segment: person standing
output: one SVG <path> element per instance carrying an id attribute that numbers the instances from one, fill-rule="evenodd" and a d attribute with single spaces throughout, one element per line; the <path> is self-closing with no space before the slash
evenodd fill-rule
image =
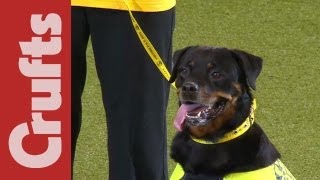
<path id="1" fill-rule="evenodd" d="M 94 55 L 97 73 L 101 86 L 103 102 L 107 118 L 109 169 L 109 180 L 168 180 L 167 167 L 166 121 L 166 110 L 170 85 L 152 62 L 140 42 L 132 25 L 127 8 L 123 0 L 71 0 L 72 24 L 71 30 L 72 46 L 72 144 L 72 166 L 74 162 L 77 139 L 80 131 L 82 110 L 81 103 L 81 96 L 84 89 L 86 77 L 86 51 L 90 35 Z M 172 40 L 175 17 L 175 0 L 126 0 L 139 24 L 162 58 L 168 69 L 172 69 Z"/>

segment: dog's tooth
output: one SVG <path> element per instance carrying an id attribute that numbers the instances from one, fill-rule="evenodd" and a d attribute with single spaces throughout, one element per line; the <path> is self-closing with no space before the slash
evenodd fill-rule
<path id="1" fill-rule="evenodd" d="M 186 117 L 190 119 L 196 119 L 198 117 L 196 116 L 192 116 L 187 114 Z"/>

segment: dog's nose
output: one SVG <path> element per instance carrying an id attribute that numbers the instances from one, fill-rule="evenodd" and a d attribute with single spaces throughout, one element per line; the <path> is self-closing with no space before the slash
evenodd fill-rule
<path id="1" fill-rule="evenodd" d="M 192 82 L 186 82 L 182 87 L 182 92 L 189 93 L 195 93 L 199 91 L 199 87 L 196 83 Z"/>

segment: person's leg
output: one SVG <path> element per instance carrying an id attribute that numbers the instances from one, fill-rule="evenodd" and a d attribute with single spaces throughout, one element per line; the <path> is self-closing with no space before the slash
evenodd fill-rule
<path id="1" fill-rule="evenodd" d="M 136 61 L 140 61 L 140 64 L 135 64 L 131 67 L 138 70 L 139 68 L 140 76 L 134 76 L 132 81 L 136 83 L 138 87 L 135 93 L 136 95 L 133 102 L 140 103 L 134 115 L 136 117 L 134 127 L 134 161 L 136 176 L 138 180 L 146 180 L 150 179 L 157 180 L 161 180 L 168 179 L 167 170 L 167 157 L 166 110 L 170 85 L 153 63 L 141 45 L 136 45 L 136 48 L 131 51 L 138 51 Z M 171 70 L 172 62 L 171 58 L 172 54 L 172 37 L 174 25 L 174 9 L 171 10 L 157 13 L 135 13 L 135 16 L 141 27 L 158 52 L 160 56 L 166 65 L 169 71 Z"/>
<path id="2" fill-rule="evenodd" d="M 89 11 L 88 16 L 90 27 L 91 37 L 98 76 L 102 87 L 103 102 L 106 110 L 107 121 L 109 168 L 109 180 L 135 180 L 134 168 L 133 166 L 131 153 L 132 151 L 132 123 L 134 123 L 134 118 L 131 117 L 131 112 L 134 107 L 130 107 L 130 94 L 131 89 L 128 83 L 129 77 L 133 75 L 128 73 L 130 68 L 128 62 L 133 60 L 126 51 L 127 49 L 132 48 L 131 37 L 129 36 L 127 31 L 131 28 L 126 22 L 129 17 L 121 11 L 91 8 Z M 125 23 L 128 26 L 124 27 Z"/>
<path id="3" fill-rule="evenodd" d="M 86 12 L 85 8 L 79 7 L 72 7 L 71 12 L 72 22 L 71 29 L 72 27 L 71 39 L 72 37 L 71 43 L 71 47 L 72 51 L 71 56 L 72 61 L 71 64 L 71 79 L 72 83 L 71 87 L 72 99 L 72 124 L 71 122 L 72 129 L 71 133 L 72 139 L 71 141 L 72 145 L 72 153 L 71 151 L 72 159 L 72 166 L 73 166 L 76 148 L 77 139 L 80 131 L 81 123 L 81 115 L 82 111 L 81 106 L 81 96 L 84 88 L 86 76 L 86 51 L 88 40 L 89 34 L 87 22 L 86 17 Z"/>
<path id="4" fill-rule="evenodd" d="M 102 86 L 103 100 L 107 115 L 108 137 L 109 169 L 109 180 L 128 180 L 132 179 L 143 180 L 163 180 L 167 179 L 166 123 L 165 118 L 168 95 L 169 85 L 152 62 L 139 41 L 131 24 L 129 14 L 125 11 L 108 10 L 98 9 L 92 9 L 89 18 L 90 29 L 98 74 Z M 171 68 L 171 43 L 174 20 L 174 10 L 157 13 L 135 13 L 140 24 L 169 68 Z"/>

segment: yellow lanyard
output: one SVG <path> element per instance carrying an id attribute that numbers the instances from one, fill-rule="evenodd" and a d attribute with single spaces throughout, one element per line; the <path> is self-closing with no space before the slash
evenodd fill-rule
<path id="1" fill-rule="evenodd" d="M 153 62 L 157 67 L 164 77 L 169 81 L 169 80 L 171 76 L 169 72 L 158 53 L 143 31 L 140 27 L 138 23 L 134 17 L 132 13 L 126 0 L 123 0 L 127 7 L 130 17 L 132 24 L 138 36 L 141 43 Z M 170 84 L 175 88 L 176 88 L 174 83 Z"/>

